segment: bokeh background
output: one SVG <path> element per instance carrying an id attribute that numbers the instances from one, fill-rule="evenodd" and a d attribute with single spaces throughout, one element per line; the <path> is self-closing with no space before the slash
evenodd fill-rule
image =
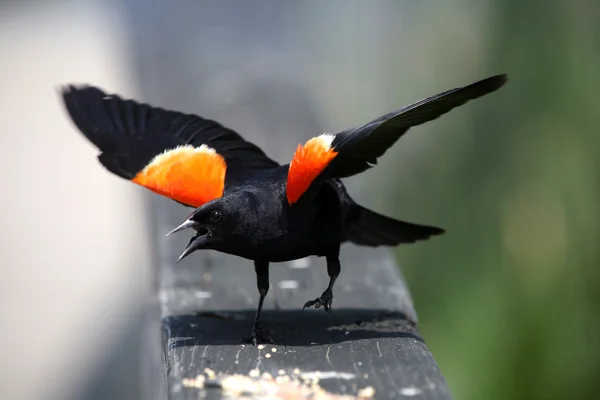
<path id="1" fill-rule="evenodd" d="M 0 269 L 0 397 L 4 399 L 71 399 L 136 398 L 143 395 L 140 384 L 148 374 L 139 365 L 146 322 L 153 311 L 153 249 L 144 191 L 105 172 L 95 160 L 96 150 L 77 133 L 65 116 L 56 91 L 61 83 L 89 82 L 123 94 L 159 104 L 163 93 L 181 93 L 181 104 L 162 104 L 222 120 L 235 116 L 238 131 L 250 130 L 257 143 L 276 148 L 277 132 L 260 137 L 261 123 L 245 108 L 239 94 L 252 82 L 264 82 L 306 96 L 323 130 L 334 131 L 361 123 L 418 99 L 498 73 L 510 73 L 510 83 L 500 91 L 409 132 L 372 170 L 348 181 L 363 204 L 394 217 L 445 227 L 449 233 L 429 242 L 394 250 L 413 295 L 422 331 L 456 399 L 592 399 L 600 395 L 600 157 L 600 101 L 600 2 L 594 0 L 548 1 L 487 0 L 417 1 L 213 1 L 0 1 L 0 123 L 2 203 Z M 274 110 L 271 118 L 294 118 L 294 106 Z M 270 155 L 284 163 L 294 149 Z M 299 141 L 320 132 L 298 132 Z M 171 41 L 156 45 L 162 34 Z"/>

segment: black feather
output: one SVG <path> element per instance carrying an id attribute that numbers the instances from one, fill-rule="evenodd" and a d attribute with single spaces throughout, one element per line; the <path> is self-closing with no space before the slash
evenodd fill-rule
<path id="1" fill-rule="evenodd" d="M 351 176 L 364 171 L 376 163 L 377 158 L 381 157 L 398 139 L 412 127 L 436 119 L 457 107 L 463 105 L 469 101 L 480 97 L 495 91 L 504 85 L 507 81 L 507 75 L 503 74 L 490 77 L 464 87 L 452 89 L 416 102 L 384 115 L 362 126 L 344 131 L 336 135 L 332 145 L 339 153 L 327 173 L 329 177 L 341 178 Z"/>
<path id="2" fill-rule="evenodd" d="M 455 108 L 467 102 L 495 91 L 504 85 L 507 81 L 507 75 L 501 74 L 484 79 L 465 87 L 452 89 L 421 100 L 392 112 L 386 114 L 362 126 L 348 129 L 336 134 L 331 146 L 338 154 L 318 177 L 314 179 L 309 188 L 302 196 L 300 201 L 307 202 L 313 201 L 316 194 L 323 183 L 329 180 L 352 176 L 360 173 L 377 164 L 377 159 L 405 133 L 412 127 L 435 119 Z"/>
<path id="3" fill-rule="evenodd" d="M 395 246 L 401 243 L 413 243 L 417 241 L 429 239 L 432 236 L 443 234 L 445 231 L 441 228 L 410 223 L 393 219 L 374 212 L 356 204 L 353 204 L 348 214 L 345 225 L 343 235 L 345 241 L 350 241 L 356 244 L 375 247 L 378 246 Z"/>
<path id="4" fill-rule="evenodd" d="M 204 144 L 213 148 L 224 157 L 227 163 L 227 175 L 238 172 L 241 174 L 248 169 L 265 169 L 277 167 L 278 163 L 271 159 L 257 146 L 245 140 L 236 132 L 212 120 L 202 118 L 196 115 L 177 112 L 122 98 L 113 94 L 108 95 L 97 87 L 69 85 L 62 90 L 63 101 L 69 115 L 77 127 L 101 152 L 98 159 L 109 171 L 125 179 L 131 179 L 151 161 L 156 155 L 180 145 L 189 144 L 197 146 Z"/>

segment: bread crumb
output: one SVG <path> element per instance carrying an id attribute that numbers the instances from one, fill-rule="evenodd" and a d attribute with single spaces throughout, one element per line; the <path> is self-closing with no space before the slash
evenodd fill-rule
<path id="1" fill-rule="evenodd" d="M 204 375 L 199 375 L 195 378 L 185 378 L 182 380 L 182 384 L 184 387 L 193 388 L 204 389 L 205 377 Z"/>
<path id="2" fill-rule="evenodd" d="M 369 386 L 368 387 L 358 390 L 358 398 L 362 398 L 360 399 L 367 398 L 371 398 L 373 397 L 375 393 L 375 389 L 373 387 Z"/>
<path id="3" fill-rule="evenodd" d="M 205 387 L 206 375 L 218 377 L 215 381 L 211 379 L 211 388 L 214 384 L 221 389 L 225 398 L 237 398 L 242 397 L 250 399 L 293 400 L 301 399 L 328 400 L 371 400 L 376 391 L 371 387 L 362 388 L 356 395 L 338 395 L 326 391 L 318 385 L 318 376 L 324 373 L 316 371 L 302 374 L 298 368 L 294 369 L 295 378 L 288 376 L 283 369 L 278 371 L 279 376 L 274 379 L 270 373 L 264 372 L 261 377 L 258 369 L 254 369 L 249 372 L 249 376 L 239 374 L 233 375 L 224 375 L 207 368 L 204 375 L 199 375 L 194 378 L 183 378 L 182 386 L 201 389 Z M 310 376 L 310 380 L 298 375 L 305 375 Z"/>
<path id="4" fill-rule="evenodd" d="M 209 368 L 205 368 L 204 371 L 204 372 L 209 379 L 214 379 L 216 376 L 214 371 Z"/>
<path id="5" fill-rule="evenodd" d="M 249 376 L 253 378 L 256 378 L 260 376 L 260 373 L 258 369 L 254 369 L 249 372 Z"/>
<path id="6" fill-rule="evenodd" d="M 272 375 L 270 373 L 266 372 L 265 371 L 262 375 L 262 378 L 266 380 L 271 380 L 272 382 L 273 378 Z"/>

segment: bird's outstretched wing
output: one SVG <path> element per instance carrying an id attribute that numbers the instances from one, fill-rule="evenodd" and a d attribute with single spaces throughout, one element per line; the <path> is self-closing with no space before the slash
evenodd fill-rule
<path id="1" fill-rule="evenodd" d="M 103 166 L 112 173 L 141 185 L 154 192 L 191 207 L 197 207 L 209 201 L 222 196 L 225 186 L 249 169 L 265 169 L 277 167 L 278 163 L 269 158 L 259 147 L 245 140 L 236 132 L 223 126 L 216 122 L 196 115 L 167 110 L 109 94 L 94 86 L 78 86 L 70 85 L 63 88 L 61 94 L 69 116 L 77 127 L 101 152 L 98 157 Z"/>
<path id="2" fill-rule="evenodd" d="M 496 75 L 461 88 L 452 89 L 431 97 L 429 97 L 382 116 L 362 126 L 345 130 L 337 134 L 326 133 L 308 140 L 304 146 L 299 145 L 289 165 L 286 193 L 289 205 L 294 204 L 302 198 L 309 198 L 322 183 L 328 179 L 348 177 L 364 171 L 377 163 L 377 158 L 381 156 L 410 128 L 435 119 L 470 100 L 486 95 L 502 87 L 507 81 L 507 75 Z"/>

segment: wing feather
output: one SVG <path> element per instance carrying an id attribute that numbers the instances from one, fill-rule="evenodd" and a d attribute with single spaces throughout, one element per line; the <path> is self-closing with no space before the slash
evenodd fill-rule
<path id="1" fill-rule="evenodd" d="M 229 177 L 244 173 L 249 169 L 268 169 L 277 167 L 278 163 L 268 157 L 259 147 L 244 139 L 236 132 L 212 120 L 195 115 L 169 110 L 106 93 L 98 87 L 68 85 L 62 89 L 62 98 L 68 114 L 75 125 L 100 151 L 99 160 L 106 169 L 120 177 L 130 180 L 181 203 L 196 207 L 222 193 L 225 182 L 225 173 Z M 161 157 L 162 164 L 155 161 L 162 155 L 171 153 L 169 157 Z M 215 152 L 198 151 L 199 149 L 210 150 Z M 203 165 L 209 163 L 216 165 Z"/>
<path id="2" fill-rule="evenodd" d="M 484 79 L 464 87 L 452 89 L 416 102 L 384 115 L 362 126 L 345 130 L 333 136 L 333 140 L 329 140 L 326 146 L 321 146 L 318 150 L 320 154 L 313 154 L 313 159 L 319 159 L 325 153 L 335 153 L 335 157 L 331 157 L 325 166 L 320 163 L 308 163 L 311 169 L 307 170 L 305 162 L 303 170 L 297 167 L 298 163 L 293 159 L 289 166 L 288 175 L 288 183 L 286 189 L 288 193 L 288 202 L 292 204 L 302 198 L 312 199 L 317 189 L 328 179 L 349 177 L 364 171 L 376 164 L 378 159 L 405 133 L 412 127 L 435 119 L 461 105 L 497 90 L 507 82 L 507 75 L 503 74 Z M 304 180 L 301 188 L 295 182 L 300 181 L 298 174 L 309 178 L 309 183 Z M 326 136 L 330 139 L 331 133 L 308 140 L 307 144 L 316 139 Z"/>

